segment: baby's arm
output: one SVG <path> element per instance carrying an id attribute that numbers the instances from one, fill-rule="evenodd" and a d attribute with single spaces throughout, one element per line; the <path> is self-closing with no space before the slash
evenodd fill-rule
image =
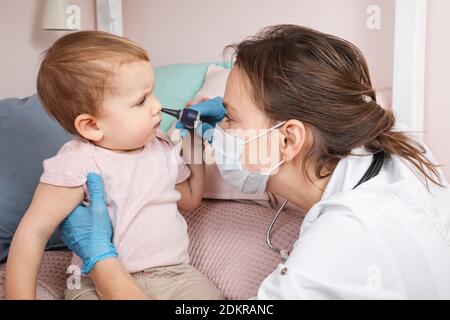
<path id="1" fill-rule="evenodd" d="M 7 262 L 5 289 L 5 295 L 6 299 L 35 299 L 36 285 L 37 277 L 46 243 L 58 226 L 83 199 L 84 195 L 83 187 L 59 187 L 47 184 L 40 183 L 37 187 L 32 200 L 31 204 L 20 223 L 14 236 L 10 249 Z"/>
<path id="2" fill-rule="evenodd" d="M 184 181 L 176 185 L 176 190 L 181 193 L 181 198 L 177 203 L 179 210 L 188 211 L 195 209 L 201 202 L 204 190 L 204 185 L 205 167 L 202 160 L 203 152 L 203 144 L 201 140 L 197 135 L 193 135 L 194 139 L 193 143 L 188 137 L 183 140 L 183 146 L 182 151 L 188 150 L 188 152 L 182 152 L 186 163 L 190 163 L 189 168 L 191 172 L 190 176 Z M 198 155 L 200 155 L 200 159 L 198 159 Z M 202 163 L 195 164 L 200 161 Z"/>
<path id="3" fill-rule="evenodd" d="M 195 209 L 200 203 L 202 199 L 204 184 L 204 165 L 198 164 L 189 165 L 191 174 L 188 179 L 183 182 L 176 185 L 176 190 L 180 192 L 182 197 L 177 203 L 179 210 L 188 211 Z"/>

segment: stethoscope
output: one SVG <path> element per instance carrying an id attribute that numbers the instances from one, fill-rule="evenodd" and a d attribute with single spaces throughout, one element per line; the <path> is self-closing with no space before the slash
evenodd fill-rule
<path id="1" fill-rule="evenodd" d="M 356 188 L 363 183 L 378 175 L 383 165 L 385 155 L 384 151 L 380 151 L 374 154 L 373 153 L 373 158 L 371 164 L 360 180 L 358 182 L 352 189 L 352 190 Z M 276 248 L 271 242 L 271 232 L 273 227 L 281 212 L 287 204 L 288 200 L 285 200 L 277 211 L 270 224 L 268 228 L 266 238 L 266 242 L 270 249 L 278 254 L 285 260 L 288 258 L 289 254 L 288 250 Z"/>

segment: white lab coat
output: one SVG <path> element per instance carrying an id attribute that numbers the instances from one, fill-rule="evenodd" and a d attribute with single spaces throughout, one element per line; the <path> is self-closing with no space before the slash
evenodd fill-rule
<path id="1" fill-rule="evenodd" d="M 430 183 L 430 192 L 406 162 L 395 156 L 386 158 L 381 173 L 352 191 L 371 163 L 373 156 L 348 156 L 340 161 L 331 177 L 321 200 L 308 211 L 302 224 L 299 237 L 288 259 L 279 265 L 262 283 L 258 292 L 257 299 L 450 299 L 450 189 L 436 187 Z M 361 148 L 352 153 L 368 154 Z"/>

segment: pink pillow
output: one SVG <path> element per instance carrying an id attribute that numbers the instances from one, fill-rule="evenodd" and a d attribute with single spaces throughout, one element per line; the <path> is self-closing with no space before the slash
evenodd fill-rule
<path id="1" fill-rule="evenodd" d="M 221 67 L 214 64 L 209 65 L 205 75 L 201 89 L 198 91 L 192 100 L 194 102 L 198 102 L 205 98 L 212 98 L 218 96 L 224 97 L 223 96 L 225 92 L 226 83 L 231 70 L 226 68 Z"/>
<path id="2" fill-rule="evenodd" d="M 36 289 L 36 296 L 37 300 L 64 300 L 64 291 L 66 287 L 66 281 L 68 274 L 65 273 L 70 263 L 72 255 L 70 251 L 47 251 L 44 256 L 38 275 Z M 0 300 L 4 300 L 4 281 L 6 273 L 6 264 L 2 264 L 0 267 Z"/>
<path id="3" fill-rule="evenodd" d="M 279 254 L 272 251 L 266 244 L 266 231 L 275 213 L 273 209 L 262 207 L 256 204 L 246 204 L 230 201 L 205 200 L 198 208 L 191 212 L 183 213 L 187 222 L 190 241 L 189 252 L 192 264 L 208 277 L 228 299 L 248 299 L 255 296 L 261 283 L 277 266 L 282 260 Z M 303 214 L 293 210 L 285 210 L 279 217 L 272 231 L 272 242 L 276 247 L 291 251 L 294 243 L 298 239 L 300 225 L 303 220 Z"/>

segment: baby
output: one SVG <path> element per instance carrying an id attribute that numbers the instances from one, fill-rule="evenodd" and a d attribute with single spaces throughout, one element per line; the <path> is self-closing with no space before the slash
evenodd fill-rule
<path id="1" fill-rule="evenodd" d="M 201 165 L 193 165 L 188 168 L 171 142 L 158 129 L 161 119 L 161 105 L 153 95 L 154 76 L 147 52 L 132 42 L 124 38 L 97 31 L 84 31 L 69 34 L 59 39 L 46 53 L 40 68 L 37 81 L 38 94 L 46 110 L 68 131 L 76 137 L 64 145 L 56 156 L 44 161 L 44 170 L 30 206 L 16 231 L 10 250 L 7 267 L 6 297 L 12 299 L 35 299 L 36 279 L 46 242 L 58 226 L 81 201 L 89 203 L 86 187 L 86 177 L 89 172 L 99 173 L 104 179 L 106 201 L 114 230 L 113 241 L 121 263 L 148 297 L 155 299 L 222 299 L 222 295 L 212 283 L 196 269 L 189 265 L 187 225 L 178 210 L 192 210 L 200 203 L 203 191 L 203 169 Z M 66 289 L 66 299 L 100 299 L 90 278 L 83 275 L 80 288 Z M 72 263 L 81 267 L 81 260 L 75 255 Z"/>

